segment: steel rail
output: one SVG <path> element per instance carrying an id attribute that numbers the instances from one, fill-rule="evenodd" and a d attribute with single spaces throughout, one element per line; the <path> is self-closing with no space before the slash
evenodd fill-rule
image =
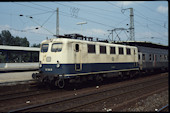
<path id="1" fill-rule="evenodd" d="M 83 107 L 87 105 L 96 103 L 104 100 L 109 99 L 114 97 L 119 96 L 130 93 L 141 90 L 147 88 L 148 88 L 149 84 L 148 86 L 141 88 L 136 89 L 129 91 L 118 94 L 110 96 L 109 97 L 97 100 L 98 101 L 91 102 L 84 104 L 73 107 L 72 107 L 59 111 L 56 112 L 67 112 L 69 110 L 78 108 Z M 160 83 L 152 85 L 153 86 L 161 84 Z M 163 84 L 164 84 L 164 83 L 163 82 Z"/>
<path id="2" fill-rule="evenodd" d="M 110 91 L 123 88 L 129 87 L 141 84 L 144 84 L 148 82 L 149 84 L 150 82 L 150 81 L 154 82 L 152 81 L 157 81 L 158 80 L 159 82 L 161 77 L 160 77 L 158 78 L 157 78 L 153 80 L 149 80 L 143 82 L 127 85 L 122 85 L 124 86 L 109 89 L 101 90 L 102 91 L 90 92 L 91 93 L 77 95 L 73 97 L 74 96 L 70 97 L 66 97 L 63 99 L 59 99 L 56 101 L 45 103 L 34 105 L 29 106 L 13 110 L 9 111 L 10 112 L 15 112 L 22 111 L 35 108 L 45 106 L 52 104 L 56 104 L 57 103 L 71 100 L 79 98 L 82 98 L 88 96 L 97 94 Z M 162 77 L 162 79 L 165 79 L 165 77 Z M 149 85 L 145 86 L 148 87 L 148 86 Z"/>
<path id="3" fill-rule="evenodd" d="M 0 102 L 3 101 L 14 99 L 28 97 L 28 96 L 32 96 L 37 95 L 49 93 L 54 91 L 45 91 L 47 90 L 43 91 L 45 90 L 41 91 L 34 90 L 30 91 L 20 92 L 16 93 L 12 94 L 13 93 L 5 95 L 1 95 L 1 96 L 5 96 L 0 98 Z M 29 94 L 30 92 L 31 94 Z M 33 93 L 34 94 L 32 94 L 32 93 Z"/>
<path id="4" fill-rule="evenodd" d="M 165 110 L 167 107 L 168 109 L 169 104 L 168 104 L 164 106 L 157 111 L 157 112 L 161 112 Z"/>

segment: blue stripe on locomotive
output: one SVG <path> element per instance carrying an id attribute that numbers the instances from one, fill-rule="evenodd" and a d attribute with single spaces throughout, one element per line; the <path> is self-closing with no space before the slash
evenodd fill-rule
<path id="1" fill-rule="evenodd" d="M 138 64 L 136 65 L 137 64 L 133 62 L 131 63 L 94 63 L 82 64 L 82 70 L 78 71 L 75 70 L 75 64 L 60 64 L 60 67 L 58 68 L 55 66 L 58 64 L 42 64 L 42 67 L 40 69 L 43 73 L 52 74 L 62 75 L 62 74 L 66 75 L 64 74 L 76 74 L 83 73 L 98 72 L 108 71 L 119 70 L 128 69 L 139 68 Z M 50 71 L 45 69 L 53 69 Z"/>

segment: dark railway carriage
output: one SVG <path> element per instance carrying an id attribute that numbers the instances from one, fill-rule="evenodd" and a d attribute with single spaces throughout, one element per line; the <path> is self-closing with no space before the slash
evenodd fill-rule
<path id="1" fill-rule="evenodd" d="M 119 44 L 121 44 L 135 46 L 138 48 L 138 57 L 140 70 L 144 72 L 150 71 L 154 71 L 157 70 L 155 71 L 167 70 L 168 68 L 168 46 L 161 45 L 148 42 L 119 42 Z"/>

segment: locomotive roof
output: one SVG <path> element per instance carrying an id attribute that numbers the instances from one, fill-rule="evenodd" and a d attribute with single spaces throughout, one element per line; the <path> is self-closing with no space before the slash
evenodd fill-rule
<path id="1" fill-rule="evenodd" d="M 84 42 L 90 44 L 100 44 L 103 45 L 101 44 L 106 45 L 110 45 L 111 47 L 111 45 L 124 47 L 127 46 L 125 47 L 137 48 L 135 46 L 129 45 L 125 45 L 112 43 L 108 43 L 96 41 L 80 40 L 76 39 L 64 38 L 53 38 L 46 40 L 42 41 L 42 43 L 46 43 L 58 41 L 69 42 L 67 41 L 72 42 L 78 42 L 76 43 L 80 42 L 80 43 Z"/>
<path id="2" fill-rule="evenodd" d="M 140 41 L 130 41 L 122 42 L 124 41 L 120 42 L 115 42 L 109 43 L 109 41 L 107 40 L 98 40 L 98 38 L 92 37 L 82 36 L 84 35 L 74 33 L 72 34 L 57 35 L 54 35 L 59 38 L 72 39 L 80 40 L 84 40 L 87 41 L 88 39 L 88 42 L 101 42 L 99 43 L 105 42 L 109 44 L 119 44 L 119 46 L 123 45 L 136 46 L 134 47 L 138 46 L 149 47 L 153 48 L 168 49 L 168 46 L 157 44 L 149 42 L 143 41 L 144 42 Z M 93 40 L 96 39 L 96 41 Z"/>

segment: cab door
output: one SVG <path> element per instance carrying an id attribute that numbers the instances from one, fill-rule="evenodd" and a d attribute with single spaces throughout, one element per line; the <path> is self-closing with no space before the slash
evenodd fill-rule
<path id="1" fill-rule="evenodd" d="M 141 71 L 143 67 L 142 63 L 143 57 L 141 52 L 138 52 L 138 57 L 139 67 Z"/>
<path id="2" fill-rule="evenodd" d="M 82 50 L 82 45 L 79 43 L 75 43 L 73 44 L 74 46 L 74 52 L 75 66 L 75 71 L 81 71 L 82 69 L 82 52 L 81 48 Z"/>
<path id="3" fill-rule="evenodd" d="M 156 68 L 156 64 L 157 56 L 156 54 L 153 54 L 153 68 Z"/>

